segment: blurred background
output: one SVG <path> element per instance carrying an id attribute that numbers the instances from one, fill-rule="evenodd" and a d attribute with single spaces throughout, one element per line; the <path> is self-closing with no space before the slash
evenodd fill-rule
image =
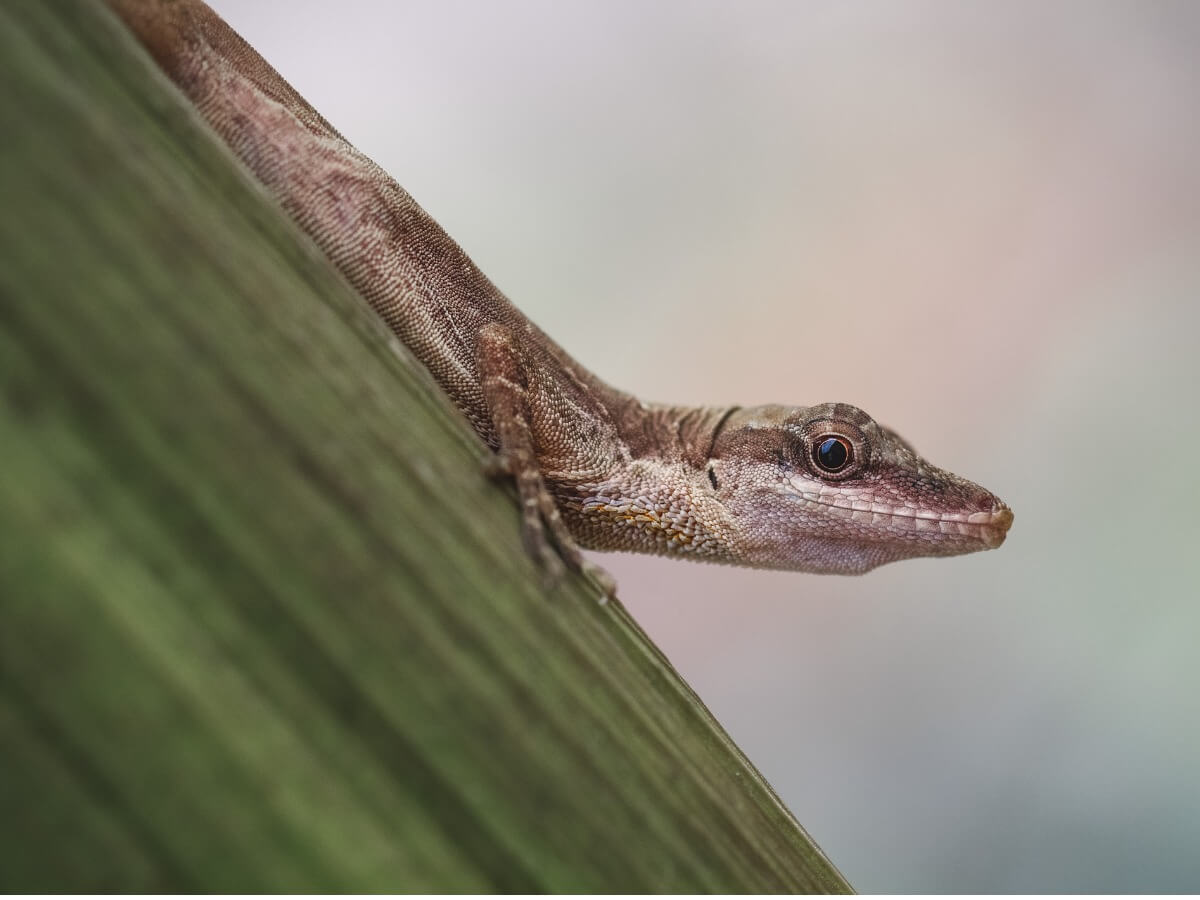
<path id="1" fill-rule="evenodd" d="M 1186 2 L 681 2 L 324 2 L 212 0 L 213 6 L 355 144 L 397 177 L 524 311 L 595 373 L 649 400 L 712 404 L 852 402 L 898 430 L 932 461 L 982 483 L 1015 508 L 1015 527 L 1000 551 L 954 559 L 906 561 L 857 579 L 769 573 L 606 554 L 626 604 L 851 882 L 862 892 L 1200 892 L 1200 413 L 1200 5 Z"/>

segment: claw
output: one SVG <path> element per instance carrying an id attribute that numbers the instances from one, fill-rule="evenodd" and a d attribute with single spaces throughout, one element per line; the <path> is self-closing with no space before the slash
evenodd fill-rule
<path id="1" fill-rule="evenodd" d="M 615 579 L 603 568 L 595 564 L 585 560 L 580 571 L 596 582 L 602 593 L 599 603 L 604 606 L 610 600 L 615 600 L 617 595 L 617 587 Z"/>

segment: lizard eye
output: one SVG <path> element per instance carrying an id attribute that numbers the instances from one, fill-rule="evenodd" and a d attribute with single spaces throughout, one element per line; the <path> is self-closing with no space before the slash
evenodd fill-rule
<path id="1" fill-rule="evenodd" d="M 832 473 L 838 472 L 845 468 L 851 461 L 853 457 L 851 445 L 844 438 L 833 435 L 825 435 L 816 439 L 812 446 L 812 457 L 814 462 L 821 470 Z"/>

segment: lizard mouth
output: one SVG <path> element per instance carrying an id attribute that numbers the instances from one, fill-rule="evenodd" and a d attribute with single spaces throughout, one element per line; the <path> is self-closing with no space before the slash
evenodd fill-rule
<path id="1" fill-rule="evenodd" d="M 898 530 L 933 538 L 938 534 L 957 541 L 963 538 L 980 542 L 988 549 L 994 549 L 1002 544 L 1013 521 L 1013 513 L 1006 504 L 994 497 L 992 508 L 958 512 L 936 512 L 905 506 L 894 506 L 878 501 L 859 500 L 841 496 L 832 498 L 807 490 L 797 490 L 795 495 L 805 504 L 818 506 L 850 521 L 861 524 L 865 528 L 877 528 L 893 534 Z"/>

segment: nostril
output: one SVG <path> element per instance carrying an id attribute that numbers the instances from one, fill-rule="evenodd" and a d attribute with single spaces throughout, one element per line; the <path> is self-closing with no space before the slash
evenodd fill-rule
<path id="1" fill-rule="evenodd" d="M 979 487 L 978 491 L 972 499 L 972 504 L 977 510 L 987 512 L 997 512 L 1008 509 L 1007 505 L 996 496 L 985 489 Z"/>
<path id="2" fill-rule="evenodd" d="M 1013 522 L 1013 514 L 1011 509 L 1001 500 L 993 494 L 983 489 L 979 489 L 972 499 L 972 504 L 977 511 L 971 514 L 968 518 L 970 523 L 986 526 L 989 534 L 1001 541 Z"/>

